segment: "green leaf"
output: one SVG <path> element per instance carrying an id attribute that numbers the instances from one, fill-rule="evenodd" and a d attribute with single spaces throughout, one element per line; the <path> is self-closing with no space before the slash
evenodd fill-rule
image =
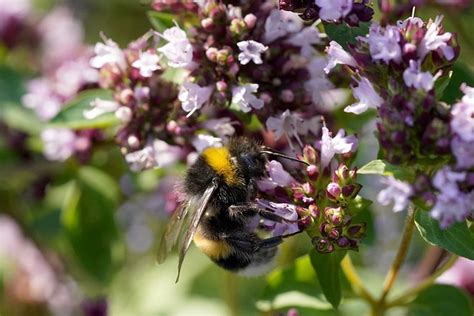
<path id="1" fill-rule="evenodd" d="M 352 214 L 357 214 L 366 209 L 374 202 L 370 201 L 372 200 L 366 199 L 358 195 L 354 198 L 355 199 L 350 200 L 349 208 L 350 208 Z"/>
<path id="2" fill-rule="evenodd" d="M 421 292 L 414 301 L 409 304 L 408 316 L 444 316 L 448 315 L 465 316 L 473 316 L 474 310 L 470 298 L 461 290 L 453 286 L 437 284 Z"/>
<path id="3" fill-rule="evenodd" d="M 436 81 L 434 85 L 435 89 L 436 97 L 439 99 L 441 99 L 443 95 L 445 90 L 448 86 L 450 82 L 453 72 L 454 71 L 450 71 L 448 75 L 442 77 L 437 80 Z"/>
<path id="4" fill-rule="evenodd" d="M 148 11 L 147 14 L 149 20 L 152 25 L 155 29 L 156 30 L 161 33 L 168 28 L 173 27 L 174 23 L 175 15 L 171 14 L 171 13 L 152 11 Z"/>
<path id="5" fill-rule="evenodd" d="M 0 68 L 0 104 L 7 103 L 14 103 L 18 104 L 21 103 L 21 96 L 25 93 L 25 89 L 23 83 L 23 78 L 19 73 L 12 69 L 8 67 L 2 65 Z"/>
<path id="6" fill-rule="evenodd" d="M 474 260 L 474 234 L 469 229 L 466 222 L 456 223 L 445 229 L 440 229 L 439 222 L 431 217 L 428 212 L 417 210 L 415 217 L 415 223 L 421 235 L 428 243 L 445 249 L 457 255 Z"/>
<path id="7" fill-rule="evenodd" d="M 317 274 L 320 286 L 327 300 L 332 304 L 334 308 L 337 308 L 340 302 L 342 294 L 341 288 L 340 275 L 341 270 L 340 265 L 341 260 L 345 257 L 346 251 L 337 251 L 327 254 L 320 253 L 314 250 L 310 254 L 310 261 Z"/>
<path id="8" fill-rule="evenodd" d="M 113 113 L 106 113 L 94 119 L 86 119 L 84 116 L 84 111 L 91 109 L 91 102 L 98 98 L 104 100 L 113 100 L 112 92 L 109 90 L 94 89 L 96 90 L 87 90 L 80 93 L 71 101 L 66 104 L 63 108 L 51 121 L 50 126 L 58 127 L 62 127 L 74 129 L 99 128 L 103 128 L 112 126 L 118 123 L 118 120 Z"/>
<path id="9" fill-rule="evenodd" d="M 350 27 L 344 23 L 340 24 L 329 23 L 323 22 L 326 34 L 327 34 L 330 40 L 333 40 L 340 44 L 346 50 L 350 42 L 352 44 L 356 42 L 356 36 L 364 36 L 368 33 L 369 29 L 370 23 L 366 22 L 362 22 L 358 27 Z"/>
<path id="10" fill-rule="evenodd" d="M 398 179 L 404 180 L 408 180 L 414 177 L 413 176 L 412 172 L 406 168 L 393 165 L 383 160 L 375 160 L 371 161 L 356 171 L 359 174 L 372 174 L 388 176 L 392 176 Z"/>
<path id="11" fill-rule="evenodd" d="M 321 289 L 317 281 L 315 272 L 311 264 L 310 257 L 306 255 L 295 260 L 294 264 L 287 267 L 281 268 L 274 271 L 267 277 L 267 284 L 261 298 L 257 303 L 257 308 L 262 311 L 267 312 L 285 308 L 286 309 L 293 307 L 302 307 L 320 310 L 331 310 L 331 305 L 325 299 Z"/>
<path id="12" fill-rule="evenodd" d="M 443 95 L 441 100 L 449 104 L 453 103 L 460 99 L 463 95 L 463 93 L 460 89 L 461 84 L 465 83 L 470 86 L 474 86 L 474 73 L 469 66 L 464 63 L 457 61 L 453 66 L 453 72 L 451 77 L 449 83 L 444 91 Z"/>
<path id="13" fill-rule="evenodd" d="M 115 271 L 116 266 L 121 254 L 118 241 L 118 229 L 115 222 L 114 213 L 118 200 L 118 187 L 115 181 L 98 169 L 91 167 L 83 167 L 79 171 L 75 180 L 71 181 L 64 199 L 61 219 L 67 238 L 80 265 L 85 272 L 96 281 L 107 285 Z"/>

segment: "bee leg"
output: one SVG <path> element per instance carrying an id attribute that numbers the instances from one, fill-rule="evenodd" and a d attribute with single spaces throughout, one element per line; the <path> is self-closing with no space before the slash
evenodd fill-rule
<path id="1" fill-rule="evenodd" d="M 294 232 L 294 233 L 276 236 L 261 240 L 259 243 L 259 247 L 262 248 L 270 248 L 275 247 L 282 243 L 284 239 L 298 234 L 304 231 L 305 230 L 301 230 Z"/>
<path id="2" fill-rule="evenodd" d="M 299 220 L 290 220 L 277 214 L 272 211 L 264 209 L 255 204 L 250 203 L 242 205 L 233 205 L 229 207 L 229 214 L 232 218 L 236 219 L 242 216 L 246 217 L 250 217 L 258 214 L 262 217 L 269 220 L 280 223 L 286 222 L 287 223 L 297 223 Z"/>

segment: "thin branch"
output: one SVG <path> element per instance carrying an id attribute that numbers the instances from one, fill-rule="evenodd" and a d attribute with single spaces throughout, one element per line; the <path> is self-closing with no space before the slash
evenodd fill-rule
<path id="1" fill-rule="evenodd" d="M 356 270 L 351 261 L 349 254 L 347 254 L 341 262 L 341 267 L 353 290 L 356 294 L 367 301 L 373 306 L 376 302 L 372 295 L 368 291 L 365 287 Z"/>
<path id="2" fill-rule="evenodd" d="M 393 286 L 398 275 L 400 269 L 406 257 L 412 237 L 415 225 L 414 224 L 414 217 L 415 211 L 414 207 L 410 205 L 407 216 L 401 242 L 396 255 L 389 271 L 388 272 L 384 282 L 383 291 L 381 298 L 380 297 L 379 302 L 382 305 Z"/>
<path id="3" fill-rule="evenodd" d="M 437 270 L 430 276 L 424 280 L 419 284 L 411 289 L 407 291 L 402 295 L 390 302 L 385 305 L 391 307 L 405 304 L 407 303 L 420 292 L 431 286 L 435 282 L 437 278 L 453 266 L 458 258 L 459 257 L 455 255 L 451 255 L 451 256 L 442 267 Z"/>

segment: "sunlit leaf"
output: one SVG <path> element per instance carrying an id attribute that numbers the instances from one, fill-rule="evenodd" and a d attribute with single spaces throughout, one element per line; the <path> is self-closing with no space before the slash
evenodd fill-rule
<path id="1" fill-rule="evenodd" d="M 440 229 L 439 222 L 431 217 L 428 212 L 418 210 L 415 216 L 415 223 L 421 235 L 428 243 L 445 249 L 460 256 L 474 260 L 474 234 L 469 229 L 466 222 L 455 223 L 446 229 Z"/>

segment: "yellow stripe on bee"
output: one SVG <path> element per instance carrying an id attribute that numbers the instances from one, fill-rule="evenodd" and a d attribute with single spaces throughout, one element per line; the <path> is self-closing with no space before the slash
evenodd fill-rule
<path id="1" fill-rule="evenodd" d="M 230 154 L 227 148 L 223 147 L 211 147 L 204 150 L 202 154 L 207 162 L 211 167 L 218 175 L 222 176 L 227 184 L 234 185 L 239 184 L 240 180 L 238 176 L 236 168 L 232 163 Z"/>
<path id="2" fill-rule="evenodd" d="M 213 259 L 219 259 L 227 257 L 231 253 L 231 248 L 226 242 L 222 241 L 218 241 L 209 239 L 202 235 L 201 231 L 197 231 L 194 237 L 194 242 L 201 251 L 208 256 Z"/>

